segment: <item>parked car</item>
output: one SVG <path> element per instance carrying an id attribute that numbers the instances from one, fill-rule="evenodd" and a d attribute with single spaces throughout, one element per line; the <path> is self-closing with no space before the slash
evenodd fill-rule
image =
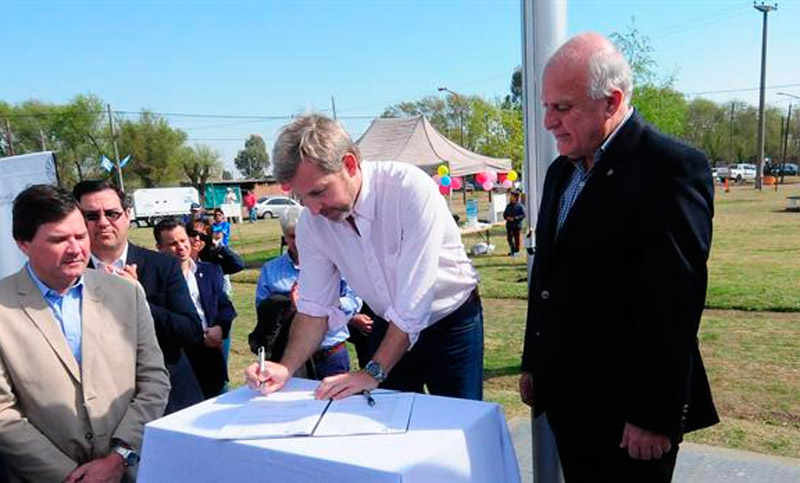
<path id="1" fill-rule="evenodd" d="M 793 163 L 786 163 L 784 164 L 777 164 L 770 166 L 768 173 L 774 176 L 779 176 L 783 175 L 788 176 L 798 176 L 798 165 Z"/>
<path id="2" fill-rule="evenodd" d="M 731 178 L 738 182 L 755 180 L 756 176 L 756 165 L 752 164 L 747 164 L 742 163 L 730 166 L 730 178 Z"/>
<path id="3" fill-rule="evenodd" d="M 290 206 L 301 206 L 298 202 L 290 198 L 281 196 L 275 196 L 271 197 L 263 197 L 258 200 L 255 206 L 257 217 L 263 219 L 268 217 L 273 218 L 280 217 Z"/>

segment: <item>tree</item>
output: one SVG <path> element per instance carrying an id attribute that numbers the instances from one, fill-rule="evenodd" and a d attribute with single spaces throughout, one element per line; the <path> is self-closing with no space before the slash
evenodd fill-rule
<path id="1" fill-rule="evenodd" d="M 187 136 L 183 131 L 170 127 L 166 120 L 147 111 L 142 111 L 139 121 L 124 120 L 120 123 L 119 138 L 119 148 L 121 156 L 131 155 L 131 161 L 127 166 L 128 170 L 141 180 L 142 184 L 147 187 L 163 186 L 172 183 L 176 183 L 184 173 L 180 162 L 181 150 Z"/>
<path id="2" fill-rule="evenodd" d="M 264 140 L 261 136 L 253 134 L 245 141 L 245 148 L 237 153 L 234 162 L 237 169 L 241 172 L 244 177 L 254 179 L 259 179 L 264 177 L 269 167 L 269 157 Z"/>
<path id="3" fill-rule="evenodd" d="M 205 145 L 199 145 L 193 148 L 186 146 L 181 148 L 179 156 L 180 162 L 184 172 L 189 180 L 190 184 L 195 187 L 202 196 L 205 192 L 206 185 L 209 178 L 217 178 L 222 171 L 222 165 L 219 152 Z"/>
<path id="4" fill-rule="evenodd" d="M 222 175 L 222 179 L 227 181 L 232 180 L 234 179 L 233 174 L 228 170 L 223 170 Z"/>
<path id="5" fill-rule="evenodd" d="M 639 32 L 635 25 L 635 18 L 632 18 L 627 32 L 623 34 L 616 32 L 612 33 L 609 37 L 610 39 L 622 53 L 628 61 L 632 69 L 634 86 L 639 86 L 652 85 L 656 83 L 657 62 L 652 58 L 654 50 L 650 43 L 649 37 Z"/>
<path id="6" fill-rule="evenodd" d="M 681 136 L 684 131 L 687 108 L 683 94 L 675 90 L 670 86 L 656 86 L 649 84 L 635 88 L 632 98 L 632 104 L 637 108 L 644 118 L 664 132 L 676 136 Z"/>

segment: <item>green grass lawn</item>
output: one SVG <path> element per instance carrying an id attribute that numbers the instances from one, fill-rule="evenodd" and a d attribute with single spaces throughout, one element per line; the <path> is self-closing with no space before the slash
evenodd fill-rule
<path id="1" fill-rule="evenodd" d="M 771 189 L 758 192 L 750 186 L 733 186 L 731 192 L 717 191 L 707 304 L 700 331 L 701 346 L 722 423 L 712 428 L 690 434 L 687 440 L 784 456 L 800 457 L 800 256 L 800 213 L 785 212 L 786 196 L 800 194 L 800 184 L 782 185 L 777 193 Z M 526 258 L 508 258 L 503 227 L 492 229 L 491 240 L 496 246 L 495 254 L 472 258 L 480 274 L 485 308 L 485 399 L 502 404 L 508 418 L 528 415 L 528 410 L 519 400 L 517 389 L 518 370 L 527 308 Z M 234 303 L 240 315 L 234 325 L 230 370 L 233 387 L 241 384 L 243 367 L 254 359 L 247 346 L 247 335 L 255 325 L 254 300 L 255 283 L 261 263 L 278 254 L 280 230 L 277 220 L 261 220 L 254 224 L 234 224 L 232 232 L 234 248 L 245 257 L 249 268 L 234 276 Z M 131 240 L 152 248 L 152 228 L 131 229 Z M 463 216 L 463 204 L 459 196 L 453 196 L 452 209 Z M 485 192 L 475 195 L 483 211 L 489 199 Z M 479 240 L 478 235 L 463 238 L 467 248 Z"/>

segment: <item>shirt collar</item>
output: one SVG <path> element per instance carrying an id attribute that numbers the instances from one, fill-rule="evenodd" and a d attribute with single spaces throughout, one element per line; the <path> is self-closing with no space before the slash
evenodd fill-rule
<path id="1" fill-rule="evenodd" d="M 371 164 L 361 161 L 360 166 L 362 175 L 361 180 L 361 187 L 356 201 L 353 208 L 353 214 L 371 221 L 374 219 L 375 205 L 376 201 L 371 184 L 373 176 Z"/>
<path id="2" fill-rule="evenodd" d="M 30 264 L 31 263 L 26 263 L 26 268 L 30 276 L 34 283 L 40 291 L 43 297 L 47 298 L 50 297 L 60 297 L 76 289 L 82 289 L 84 281 L 83 274 L 66 290 L 64 294 L 59 293 L 45 284 L 37 275 Z"/>
<path id="3" fill-rule="evenodd" d="M 620 130 L 627 122 L 631 117 L 634 111 L 633 107 L 629 107 L 629 108 L 622 120 L 612 132 L 606 139 L 600 147 L 595 153 L 595 159 L 597 159 L 603 154 L 604 154 L 612 140 L 614 139 Z"/>
<path id="4" fill-rule="evenodd" d="M 129 245 L 126 240 L 124 248 L 120 256 L 110 264 L 104 262 L 98 258 L 92 253 L 90 253 L 90 257 L 92 261 L 95 268 L 103 267 L 109 265 L 121 270 L 125 267 L 127 260 L 128 251 Z"/>

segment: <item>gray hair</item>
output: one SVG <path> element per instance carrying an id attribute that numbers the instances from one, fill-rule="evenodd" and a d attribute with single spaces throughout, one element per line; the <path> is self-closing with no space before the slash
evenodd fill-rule
<path id="1" fill-rule="evenodd" d="M 289 182 L 295 177 L 300 161 L 309 161 L 325 173 L 337 173 L 343 168 L 342 157 L 348 152 L 353 154 L 360 160 L 359 151 L 345 130 L 338 122 L 324 116 L 313 114 L 299 118 L 283 128 L 275 143 L 273 151 L 273 174 L 279 183 Z"/>
<path id="2" fill-rule="evenodd" d="M 280 223 L 283 235 L 285 235 L 290 231 L 294 230 L 299 220 L 303 208 L 298 206 L 292 206 L 286 209 L 280 217 Z"/>
<path id="3" fill-rule="evenodd" d="M 588 80 L 587 84 L 588 96 L 593 99 L 599 99 L 609 96 L 615 89 L 619 89 L 623 94 L 625 103 L 629 105 L 633 91 L 633 77 L 631 68 L 624 56 L 615 45 L 603 36 L 593 33 L 585 33 L 573 37 L 561 46 L 549 59 L 545 68 L 558 61 L 565 61 L 573 64 L 586 65 Z"/>

